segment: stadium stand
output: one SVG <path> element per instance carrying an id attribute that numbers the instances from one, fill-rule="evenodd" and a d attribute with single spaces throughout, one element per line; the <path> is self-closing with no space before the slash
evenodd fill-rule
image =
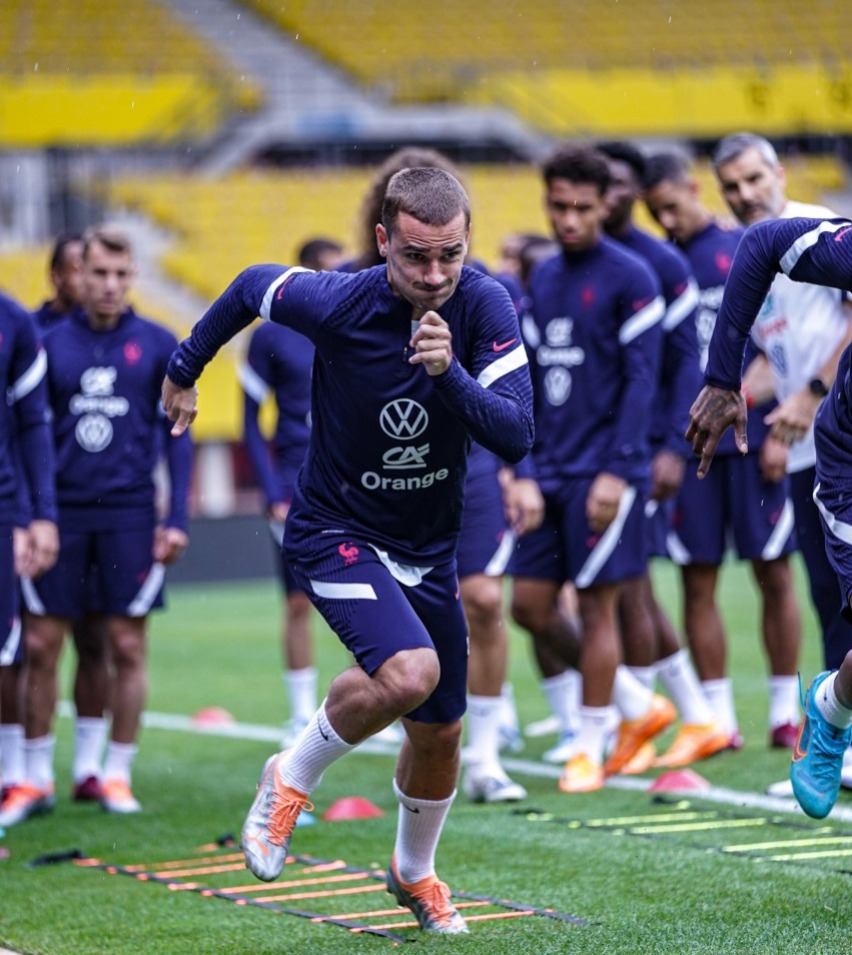
<path id="1" fill-rule="evenodd" d="M 460 3 L 443 0 L 430 4 L 427 17 L 418 5 L 372 0 L 357 7 L 333 0 L 296 0 L 283 5 L 275 0 L 246 0 L 250 5 L 363 83 L 402 101 L 457 101 L 507 107 L 537 126 L 555 134 L 624 135 L 718 135 L 742 125 L 776 135 L 806 123 L 809 130 L 852 131 L 852 73 L 848 65 L 852 32 L 852 5 L 834 0 L 819 0 L 804 7 L 795 0 L 754 0 L 745 6 L 735 0 L 718 0 L 712 4 L 648 2 L 589 3 L 584 0 L 544 0 L 521 7 L 509 1 Z"/>
<path id="2" fill-rule="evenodd" d="M 257 86 L 232 74 L 210 49 L 159 4 L 143 0 L 6 0 L 0 6 L 0 141 L 6 149 L 51 146 L 122 146 L 140 142 L 159 144 L 188 139 L 200 140 L 212 135 L 233 111 L 256 109 L 260 101 Z"/>

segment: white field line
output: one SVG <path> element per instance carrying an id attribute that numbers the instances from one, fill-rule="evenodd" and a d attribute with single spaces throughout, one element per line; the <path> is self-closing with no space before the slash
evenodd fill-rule
<path id="1" fill-rule="evenodd" d="M 192 717 L 176 714 L 145 712 L 142 719 L 143 726 L 152 729 L 187 732 L 210 736 L 267 742 L 280 745 L 282 734 L 281 727 L 250 723 L 206 724 L 195 722 Z M 685 796 L 691 794 L 696 798 L 721 804 L 765 811 L 804 815 L 795 799 L 776 797 L 750 792 L 712 786 L 707 789 L 682 791 Z M 504 757 L 501 761 L 506 769 L 522 775 L 544 778 L 559 779 L 561 767 L 524 759 Z M 611 788 L 647 792 L 654 780 L 616 776 L 607 779 L 606 786 Z M 397 747 L 368 739 L 358 747 L 358 751 L 365 754 L 392 756 L 396 754 Z M 837 806 L 830 813 L 830 820 L 852 823 L 852 808 Z M 67 701 L 60 701 L 57 711 L 60 716 L 69 717 L 73 715 L 73 706 Z"/>

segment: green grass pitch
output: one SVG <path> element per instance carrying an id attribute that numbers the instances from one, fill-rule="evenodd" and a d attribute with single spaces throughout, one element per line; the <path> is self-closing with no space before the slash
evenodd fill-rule
<path id="1" fill-rule="evenodd" d="M 646 792 L 612 788 L 587 796 L 561 796 L 551 777 L 517 774 L 530 793 L 523 808 L 469 806 L 460 795 L 449 818 L 438 854 L 438 872 L 454 889 L 555 909 L 589 921 L 582 927 L 533 916 L 474 923 L 469 937 L 434 938 L 412 929 L 401 932 L 418 950 L 516 955 L 570 952 L 579 955 L 629 955 L 839 953 L 849 950 L 849 914 L 852 824 L 830 818 L 822 825 L 797 815 L 709 802 L 698 794 L 663 805 Z M 394 942 L 303 919 L 62 864 L 29 868 L 27 863 L 42 853 L 78 848 L 88 855 L 121 864 L 188 858 L 224 832 L 238 833 L 263 762 L 274 747 L 269 743 L 149 728 L 143 732 L 133 788 L 146 809 L 139 817 L 113 817 L 69 800 L 71 722 L 57 719 L 57 805 L 54 813 L 8 830 L 0 845 L 9 855 L 0 861 L 0 943 L 28 955 L 186 955 L 387 952 Z M 226 707 L 238 721 L 279 726 L 284 712 L 278 631 L 280 599 L 273 581 L 250 584 L 171 588 L 169 610 L 155 617 L 151 634 L 149 711 L 190 715 L 207 706 Z M 699 764 L 696 769 L 715 786 L 755 795 L 787 773 L 788 757 L 766 746 L 767 691 L 753 585 L 746 567 L 730 564 L 724 570 L 721 600 L 730 635 L 730 665 L 745 748 Z M 323 822 L 296 829 L 292 852 L 366 868 L 386 866 L 396 830 L 391 757 L 356 753 L 331 768 L 313 797 L 318 819 L 337 797 L 361 795 L 385 810 L 384 817 L 356 822 Z M 512 633 L 512 676 L 522 723 L 545 713 L 524 636 Z M 324 683 L 347 663 L 347 656 L 328 632 L 316 626 L 317 657 Z M 820 668 L 819 639 L 799 573 L 805 630 L 802 672 L 807 680 Z M 656 567 L 655 574 L 662 601 L 678 616 L 679 586 L 671 567 Z M 529 740 L 521 758 L 536 761 L 550 740 Z M 363 902 L 337 901 L 340 911 L 355 911 Z M 842 793 L 839 806 L 852 807 L 852 796 Z M 69 686 L 67 653 L 61 685 Z M 233 878 L 251 882 L 246 872 Z"/>

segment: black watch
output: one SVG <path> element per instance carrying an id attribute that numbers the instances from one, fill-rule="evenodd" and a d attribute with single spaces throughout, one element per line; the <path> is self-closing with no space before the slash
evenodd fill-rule
<path id="1" fill-rule="evenodd" d="M 808 387 L 811 394 L 821 399 L 825 397 L 829 394 L 829 390 L 824 381 L 820 377 L 815 377 L 809 381 Z"/>

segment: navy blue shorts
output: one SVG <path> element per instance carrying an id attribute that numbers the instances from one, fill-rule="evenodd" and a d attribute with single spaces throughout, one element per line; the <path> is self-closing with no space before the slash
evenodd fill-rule
<path id="1" fill-rule="evenodd" d="M 22 580 L 22 589 L 27 608 L 33 614 L 78 619 L 86 613 L 95 611 L 109 615 L 144 617 L 149 611 L 163 606 L 164 565 L 154 561 L 152 556 L 154 527 L 119 531 L 70 531 L 62 527 L 60 520 L 60 552 L 56 565 L 36 581 Z"/>
<path id="2" fill-rule="evenodd" d="M 847 620 L 852 618 L 849 603 L 852 592 L 852 497 L 849 493 L 849 485 L 847 480 L 833 481 L 822 473 L 817 467 L 818 480 L 813 493 L 813 498 L 819 511 L 823 525 L 827 555 L 839 581 L 843 599 L 842 612 Z"/>
<path id="3" fill-rule="evenodd" d="M 303 592 L 291 570 L 283 550 L 284 528 L 284 522 L 270 519 L 268 523 L 274 546 L 276 563 L 278 570 L 279 581 L 285 594 L 298 593 Z"/>
<path id="4" fill-rule="evenodd" d="M 617 517 L 603 534 L 591 530 L 586 517 L 586 502 L 593 480 L 589 478 L 566 480 L 559 494 L 545 494 L 545 516 L 541 527 L 520 537 L 511 565 L 511 572 L 515 577 L 548 580 L 560 584 L 569 579 L 580 591 L 594 585 L 618 582 L 643 575 L 647 566 L 645 532 L 644 495 L 635 487 L 629 485 L 623 494 Z"/>
<path id="5" fill-rule="evenodd" d="M 743 456 L 738 454 L 715 458 L 704 480 L 697 479 L 697 461 L 688 461 L 669 539 L 669 556 L 679 565 L 697 564 L 721 565 L 730 539 L 740 559 L 773 560 L 796 550 L 795 523 L 788 479 L 775 483 L 765 481 L 761 475 L 758 453 Z"/>
<path id="6" fill-rule="evenodd" d="M 515 546 L 514 532 L 507 526 L 502 491 L 495 471 L 468 479 L 465 489 L 464 509 L 457 551 L 458 574 L 461 579 L 476 574 L 498 577 L 504 574 Z"/>
<path id="7" fill-rule="evenodd" d="M 675 498 L 670 498 L 662 501 L 654 500 L 646 500 L 644 507 L 645 517 L 645 538 L 648 557 L 669 557 L 667 543 L 675 512 Z"/>
<path id="8" fill-rule="evenodd" d="M 21 638 L 21 628 L 19 614 L 19 595 L 14 563 L 13 526 L 8 524 L 0 524 L 0 666 L 8 666 L 21 663 L 23 659 L 23 642 Z"/>
<path id="9" fill-rule="evenodd" d="M 416 569 L 392 563 L 364 540 L 330 532 L 298 545 L 285 543 L 286 557 L 297 582 L 365 672 L 372 675 L 384 662 L 402 650 L 429 648 L 436 651 L 440 664 L 440 681 L 429 699 L 405 716 L 423 723 L 451 723 L 461 718 L 465 711 L 468 649 L 467 627 L 460 599 L 455 560 L 421 573 Z"/>

